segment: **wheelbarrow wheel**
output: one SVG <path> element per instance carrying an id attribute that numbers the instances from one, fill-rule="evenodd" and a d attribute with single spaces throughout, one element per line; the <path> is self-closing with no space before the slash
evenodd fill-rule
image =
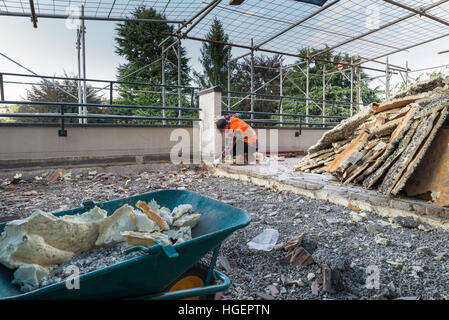
<path id="1" fill-rule="evenodd" d="M 174 291 L 194 288 L 201 287 L 205 286 L 207 276 L 209 268 L 209 266 L 207 263 L 200 261 L 188 270 L 169 285 L 165 291 Z M 215 294 L 204 295 L 204 299 L 209 300 L 215 300 Z M 215 276 L 213 273 L 210 281 L 209 285 L 215 284 L 216 282 Z M 200 300 L 201 296 L 194 296 L 196 297 L 187 298 L 184 300 Z"/>

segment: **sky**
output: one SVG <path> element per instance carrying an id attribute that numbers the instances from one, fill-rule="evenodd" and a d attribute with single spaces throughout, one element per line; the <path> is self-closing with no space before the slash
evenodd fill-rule
<path id="1" fill-rule="evenodd" d="M 65 20 L 39 18 L 37 30 L 33 28 L 29 18 L 0 16 L 0 28 L 2 32 L 0 44 L 0 52 L 39 74 L 46 75 L 77 74 L 76 29 L 68 28 Z M 86 55 L 87 77 L 99 79 L 116 79 L 116 71 L 119 64 L 126 62 L 115 53 L 115 22 L 93 21 L 86 21 Z M 406 60 L 412 70 L 441 65 L 449 64 L 449 54 L 438 55 L 437 51 L 449 50 L 449 42 L 447 37 L 413 49 L 390 56 L 389 63 L 404 66 Z M 201 42 L 185 40 L 185 44 L 191 66 L 197 70 L 201 69 L 198 59 L 200 54 Z M 24 85 L 5 84 L 5 100 L 21 100 L 25 99 Z M 0 71 L 16 73 L 30 73 L 17 65 L 0 56 Z M 381 69 L 385 69 L 385 65 L 369 63 L 365 66 Z M 391 81 L 393 86 L 401 80 L 400 75 L 394 75 Z M 246 52 L 241 49 L 233 49 L 232 55 L 237 56 Z M 372 81 L 371 87 L 384 86 L 380 80 Z M 372 76 L 381 76 L 380 72 L 366 71 Z M 4 79 L 20 81 L 25 78 L 9 78 Z M 294 62 L 294 58 L 287 58 L 286 63 Z M 420 73 L 410 73 L 411 77 L 415 78 Z M 380 60 L 385 62 L 385 57 Z"/>

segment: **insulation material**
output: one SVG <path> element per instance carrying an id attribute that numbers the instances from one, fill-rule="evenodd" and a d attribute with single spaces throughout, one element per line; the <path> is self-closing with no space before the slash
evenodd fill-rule
<path id="1" fill-rule="evenodd" d="M 352 183 L 362 184 L 366 188 L 376 188 L 385 195 L 396 195 L 404 188 L 423 158 L 429 150 L 435 137 L 447 118 L 449 106 L 449 79 L 437 78 L 414 86 L 407 91 L 396 95 L 391 99 L 380 104 L 373 104 L 356 115 L 347 119 L 333 129 L 325 133 L 316 145 L 312 146 L 305 157 L 294 168 L 298 171 L 320 173 L 327 172 L 332 174 L 345 184 Z M 437 197 L 438 193 L 432 192 L 433 198 Z"/>
<path id="2" fill-rule="evenodd" d="M 11 269 L 17 269 L 13 283 L 21 287 L 22 291 L 29 291 L 35 289 L 43 277 L 47 276 L 49 268 L 55 265 L 64 263 L 77 254 L 88 252 L 101 247 L 110 246 L 120 242 L 127 242 L 128 246 L 142 245 L 148 247 L 155 245 L 157 240 L 164 245 L 168 245 L 185 242 L 192 239 L 191 230 L 197 223 L 201 215 L 194 212 L 191 204 L 184 204 L 177 207 L 172 212 L 167 208 L 161 207 L 153 200 L 150 204 L 140 201 L 135 205 L 143 210 L 141 211 L 127 204 L 123 205 L 108 216 L 106 211 L 96 207 L 85 213 L 78 215 L 67 215 L 59 217 L 47 212 L 37 211 L 27 218 L 8 222 L 5 226 L 0 238 L 0 263 Z"/>

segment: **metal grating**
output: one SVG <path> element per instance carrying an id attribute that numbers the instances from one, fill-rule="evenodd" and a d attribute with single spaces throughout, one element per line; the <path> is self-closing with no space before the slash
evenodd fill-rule
<path id="1" fill-rule="evenodd" d="M 293 54 L 297 54 L 299 50 L 310 48 L 321 50 L 331 47 L 337 52 L 363 56 L 369 58 L 378 58 L 430 40 L 449 35 L 449 26 L 448 26 L 381 0 L 341 0 L 290 30 L 263 44 L 267 40 L 321 9 L 319 6 L 291 0 L 245 0 L 240 6 L 230 6 L 228 0 L 223 0 L 202 20 L 189 32 L 189 36 L 205 39 L 214 18 L 218 18 L 222 22 L 230 42 L 250 47 L 252 38 L 255 46 L 262 44 L 259 48 Z M 36 14 L 55 15 L 66 15 L 70 13 L 68 8 L 84 6 L 85 16 L 104 18 L 131 18 L 134 10 L 140 6 L 151 7 L 164 14 L 169 21 L 187 21 L 213 1 L 197 0 L 166 0 L 162 1 L 130 0 L 96 0 L 92 1 L 68 0 L 34 0 Z M 434 4 L 439 5 L 425 12 L 449 22 L 449 1 L 435 0 L 397 0 L 396 2 L 417 9 Z M 29 0 L 0 0 L 0 14 L 15 13 L 30 15 Z M 331 4 L 335 0 L 328 0 L 324 6 Z"/>

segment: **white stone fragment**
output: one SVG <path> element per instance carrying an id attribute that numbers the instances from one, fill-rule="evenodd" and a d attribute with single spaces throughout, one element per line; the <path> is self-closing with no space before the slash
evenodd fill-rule
<path id="1" fill-rule="evenodd" d="M 161 217 L 166 221 L 169 226 L 171 226 L 173 223 L 173 217 L 171 212 L 170 209 L 169 209 L 165 207 L 161 207 L 158 212 Z"/>
<path id="2" fill-rule="evenodd" d="M 191 228 L 189 227 L 181 227 L 180 229 L 176 230 L 171 229 L 171 230 L 164 232 L 172 242 L 176 244 L 184 242 L 192 239 L 191 232 Z"/>
<path id="3" fill-rule="evenodd" d="M 133 211 L 136 221 L 136 230 L 139 232 L 147 232 L 152 233 L 150 232 L 160 231 L 160 229 L 158 225 L 153 221 L 148 218 L 149 217 L 139 210 L 134 209 L 134 211 Z"/>
<path id="4" fill-rule="evenodd" d="M 121 232 L 126 231 L 136 231 L 136 218 L 134 214 L 134 208 L 126 204 L 116 210 L 112 215 L 105 218 L 100 224 L 99 231 L 99 235 L 95 243 L 96 246 L 100 246 L 109 245 L 119 242 L 125 241 L 125 237 L 120 234 Z"/>
<path id="5" fill-rule="evenodd" d="M 188 204 L 182 204 L 173 209 L 172 214 L 174 220 L 176 220 L 183 216 L 184 215 L 192 212 L 192 205 Z"/>
<path id="6" fill-rule="evenodd" d="M 160 206 L 153 198 L 149 203 L 148 201 L 148 206 L 149 206 L 151 210 L 158 212 L 160 208 Z"/>
<path id="7" fill-rule="evenodd" d="M 174 221 L 173 226 L 176 227 L 180 228 L 181 227 L 187 227 L 194 228 L 197 223 L 197 222 L 201 216 L 201 214 L 198 214 L 195 213 L 191 214 L 186 214 L 182 216 L 178 219 Z"/>
<path id="8" fill-rule="evenodd" d="M 41 280 L 49 274 L 48 270 L 36 264 L 24 264 L 17 269 L 14 273 L 14 279 L 11 283 L 18 285 L 22 292 L 26 292 L 34 290 L 38 288 Z"/>

